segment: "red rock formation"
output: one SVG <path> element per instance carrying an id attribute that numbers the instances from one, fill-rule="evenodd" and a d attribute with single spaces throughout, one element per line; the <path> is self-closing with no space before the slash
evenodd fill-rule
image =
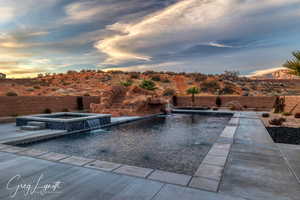
<path id="1" fill-rule="evenodd" d="M 144 115 L 160 113 L 164 111 L 167 103 L 169 102 L 169 99 L 165 98 L 153 91 L 149 91 L 135 86 L 129 87 L 117 86 L 113 86 L 102 92 L 100 104 L 91 104 L 91 111 L 95 113 L 109 113 L 114 116 L 129 115 L 127 116 L 138 115 Z"/>

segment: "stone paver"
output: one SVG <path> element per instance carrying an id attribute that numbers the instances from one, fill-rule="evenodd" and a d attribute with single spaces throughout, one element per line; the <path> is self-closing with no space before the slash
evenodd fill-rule
<path id="1" fill-rule="evenodd" d="M 219 181 L 215 180 L 202 177 L 193 177 L 189 185 L 190 187 L 199 188 L 197 189 L 202 189 L 210 191 L 217 192 L 218 190 Z"/>
<path id="2" fill-rule="evenodd" d="M 229 138 L 233 138 L 234 135 L 237 128 L 237 126 L 226 126 L 224 130 L 223 131 L 220 136 L 222 137 Z"/>
<path id="3" fill-rule="evenodd" d="M 212 146 L 212 149 L 216 149 L 214 148 L 219 149 L 220 149 L 229 151 L 231 147 L 231 144 L 216 143 Z"/>
<path id="4" fill-rule="evenodd" d="M 40 156 L 47 153 L 47 151 L 44 151 L 36 149 L 29 149 L 25 151 L 18 152 L 18 154 L 28 156 L 37 157 L 35 156 Z"/>
<path id="5" fill-rule="evenodd" d="M 145 178 L 146 177 L 154 170 L 152 169 L 144 168 L 140 167 L 125 165 L 113 171 L 116 173 L 128 175 L 134 176 L 141 177 Z"/>
<path id="6" fill-rule="evenodd" d="M 91 168 L 98 169 L 105 171 L 112 171 L 120 167 L 122 165 L 120 164 L 104 161 L 97 160 L 91 163 L 86 164 L 85 167 Z"/>
<path id="7" fill-rule="evenodd" d="M 95 161 L 94 159 L 90 159 L 82 157 L 72 156 L 61 160 L 59 161 L 65 163 L 66 163 L 79 166 L 82 166 L 88 163 Z"/>
<path id="8" fill-rule="evenodd" d="M 52 152 L 48 152 L 50 153 L 47 153 L 39 157 L 39 158 L 47 160 L 56 161 L 69 157 L 71 156 L 63 154 L 61 154 Z"/>
<path id="9" fill-rule="evenodd" d="M 27 150 L 25 149 L 27 148 L 23 148 L 14 146 L 10 146 L 10 147 L 5 148 L 0 151 L 2 151 L 10 153 L 17 153 L 23 151 Z"/>
<path id="10" fill-rule="evenodd" d="M 229 153 L 229 150 L 220 149 L 216 148 L 211 148 L 207 155 L 208 157 L 208 155 L 211 156 L 223 156 L 227 157 Z"/>
<path id="11" fill-rule="evenodd" d="M 214 156 L 208 155 L 207 155 L 203 161 L 202 163 L 214 165 L 218 165 L 219 166 L 224 167 L 227 159 L 227 156 L 218 156 L 212 155 Z"/>
<path id="12" fill-rule="evenodd" d="M 201 164 L 194 175 L 194 176 L 198 176 L 202 177 L 209 178 L 216 180 L 220 180 L 220 179 L 222 175 L 223 167 L 207 164 Z"/>
<path id="13" fill-rule="evenodd" d="M 231 119 L 228 124 L 231 125 L 238 125 L 239 123 L 239 118 L 231 118 Z"/>
<path id="14" fill-rule="evenodd" d="M 175 185 L 167 184 L 162 189 L 153 199 L 154 200 L 244 200 L 246 199 L 235 197 L 233 197 L 229 195 L 225 195 L 213 192 L 210 192 L 202 190 L 180 186 Z"/>
<path id="15" fill-rule="evenodd" d="M 152 180 L 155 180 L 168 183 L 180 185 L 184 185 L 184 186 L 188 184 L 188 183 L 191 178 L 191 176 L 180 174 L 163 171 L 159 170 L 155 170 L 148 178 Z"/>

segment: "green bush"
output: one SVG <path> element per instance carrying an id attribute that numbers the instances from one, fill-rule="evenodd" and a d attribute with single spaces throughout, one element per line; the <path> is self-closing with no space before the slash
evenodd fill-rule
<path id="1" fill-rule="evenodd" d="M 128 87 L 132 85 L 133 83 L 133 81 L 131 80 L 126 80 L 128 81 L 120 82 L 120 84 L 126 87 Z"/>
<path id="2" fill-rule="evenodd" d="M 161 80 L 161 82 L 166 83 L 170 83 L 171 81 L 169 79 L 165 78 Z"/>
<path id="3" fill-rule="evenodd" d="M 153 76 L 152 75 L 151 80 L 156 81 L 161 81 L 161 79 L 159 75 L 155 75 L 157 76 Z"/>
<path id="4" fill-rule="evenodd" d="M 151 90 L 153 90 L 157 89 L 155 83 L 153 81 L 149 80 L 143 80 L 141 84 L 139 86 L 144 89 Z"/>
<path id="5" fill-rule="evenodd" d="M 17 96 L 19 95 L 15 92 L 8 92 L 7 91 L 6 96 Z"/>
<path id="6" fill-rule="evenodd" d="M 289 112 L 283 112 L 282 115 L 285 116 L 290 116 L 292 114 Z"/>

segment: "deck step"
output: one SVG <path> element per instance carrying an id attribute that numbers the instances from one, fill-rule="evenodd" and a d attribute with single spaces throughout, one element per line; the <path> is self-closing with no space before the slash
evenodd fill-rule
<path id="1" fill-rule="evenodd" d="M 37 126 L 41 128 L 45 128 L 46 127 L 46 123 L 45 122 L 31 121 L 30 121 L 26 124 L 29 126 Z"/>
<path id="2" fill-rule="evenodd" d="M 38 126 L 33 126 L 27 125 L 25 126 L 21 126 L 20 129 L 22 130 L 33 131 L 42 130 L 45 128 Z"/>

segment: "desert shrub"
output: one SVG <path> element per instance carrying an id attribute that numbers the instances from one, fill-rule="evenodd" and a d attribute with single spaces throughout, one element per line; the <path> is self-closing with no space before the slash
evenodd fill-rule
<path id="1" fill-rule="evenodd" d="M 90 96 L 90 94 L 88 93 L 84 93 L 83 96 Z"/>
<path id="2" fill-rule="evenodd" d="M 275 118 L 271 120 L 270 119 L 269 124 L 273 125 L 277 125 L 278 126 L 283 125 L 281 124 L 287 120 L 284 118 Z"/>
<path id="3" fill-rule="evenodd" d="M 45 114 L 49 114 L 52 113 L 52 110 L 48 108 L 47 107 L 44 111 Z"/>
<path id="4" fill-rule="evenodd" d="M 196 74 L 195 77 L 195 81 L 197 82 L 201 82 L 207 80 L 207 76 L 203 74 Z"/>
<path id="5" fill-rule="evenodd" d="M 218 81 L 214 80 L 208 81 L 209 80 L 205 81 L 201 84 L 201 91 L 206 92 L 214 92 L 220 89 L 220 85 L 219 85 Z"/>
<path id="6" fill-rule="evenodd" d="M 219 107 L 222 105 L 222 101 L 220 97 L 221 96 L 217 96 L 215 104 Z"/>
<path id="7" fill-rule="evenodd" d="M 128 87 L 132 85 L 133 83 L 133 81 L 129 79 L 130 80 L 122 81 L 121 80 L 120 84 L 126 87 Z"/>
<path id="8" fill-rule="evenodd" d="M 144 89 L 151 90 L 153 90 L 157 89 L 155 83 L 153 81 L 149 80 L 143 80 L 141 84 L 139 86 Z"/>
<path id="9" fill-rule="evenodd" d="M 64 108 L 63 110 L 62 108 L 62 112 L 69 112 L 69 109 L 68 108 Z"/>
<path id="10" fill-rule="evenodd" d="M 9 91 L 11 92 L 7 92 L 6 95 L 7 96 L 17 96 L 19 95 L 15 92 Z"/>
<path id="11" fill-rule="evenodd" d="M 224 94 L 234 94 L 235 93 L 234 86 L 230 84 L 226 84 L 224 87 L 223 89 L 222 87 L 221 93 Z"/>
<path id="12" fill-rule="evenodd" d="M 139 77 L 139 73 L 134 72 L 136 73 L 131 73 L 130 76 L 130 78 L 134 79 L 138 79 Z"/>
<path id="13" fill-rule="evenodd" d="M 170 83 L 171 81 L 169 79 L 165 78 L 160 80 L 162 81 L 160 82 L 166 83 Z"/>
<path id="14" fill-rule="evenodd" d="M 174 93 L 176 93 L 174 89 L 168 88 L 164 90 L 163 95 L 166 96 L 172 96 L 176 94 Z"/>
<path id="15" fill-rule="evenodd" d="M 124 72 L 120 70 L 111 70 L 109 71 L 108 72 L 108 73 L 115 74 L 123 74 Z"/>
<path id="16" fill-rule="evenodd" d="M 289 112 L 283 112 L 282 115 L 285 116 L 290 116 L 292 114 Z"/>
<path id="17" fill-rule="evenodd" d="M 106 75 L 101 78 L 100 79 L 101 82 L 106 82 L 112 80 L 112 77 L 108 75 Z"/>
<path id="18" fill-rule="evenodd" d="M 161 81 L 161 79 L 159 75 L 154 75 L 156 76 L 152 76 L 151 79 L 151 80 L 156 81 Z"/>
<path id="19" fill-rule="evenodd" d="M 300 118 L 300 113 L 295 113 L 294 117 L 296 118 Z"/>
<path id="20" fill-rule="evenodd" d="M 40 86 L 33 86 L 34 89 L 40 89 Z"/>
<path id="21" fill-rule="evenodd" d="M 263 113 L 262 116 L 264 118 L 268 118 L 270 116 L 269 113 Z"/>
<path id="22" fill-rule="evenodd" d="M 72 83 L 66 82 L 62 82 L 63 85 L 66 86 L 71 84 Z"/>
<path id="23" fill-rule="evenodd" d="M 143 74 L 148 75 L 156 74 L 157 72 L 150 70 L 143 72 Z"/>

